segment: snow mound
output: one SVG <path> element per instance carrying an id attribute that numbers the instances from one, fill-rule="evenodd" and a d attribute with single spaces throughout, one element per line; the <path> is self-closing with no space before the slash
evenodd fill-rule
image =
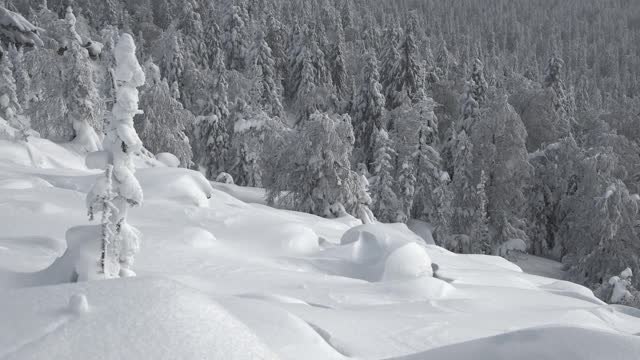
<path id="1" fill-rule="evenodd" d="M 274 224 L 267 227 L 263 228 L 263 238 L 261 242 L 261 246 L 267 252 L 275 252 L 287 255 L 300 255 L 312 253 L 319 249 L 319 237 L 312 229 L 304 225 L 297 223 L 286 223 L 284 224 Z"/>
<path id="2" fill-rule="evenodd" d="M 69 300 L 69 311 L 77 315 L 83 314 L 89 312 L 89 306 L 87 298 L 84 294 L 73 294 Z"/>
<path id="3" fill-rule="evenodd" d="M 24 237 L 0 237 L 0 270 L 15 272 L 35 272 L 50 265 L 53 260 L 58 257 L 64 252 L 65 248 L 63 243 L 50 237 L 38 236 L 26 236 Z"/>
<path id="4" fill-rule="evenodd" d="M 520 252 L 526 252 L 527 246 L 523 239 L 510 239 L 499 246 L 496 250 L 496 255 L 505 257 L 509 255 L 510 253 L 515 251 Z"/>
<path id="5" fill-rule="evenodd" d="M 0 164 L 16 165 L 39 168 L 54 169 L 64 168 L 65 169 L 81 169 L 86 170 L 85 161 L 85 155 L 79 153 L 74 150 L 72 144 L 58 144 L 45 139 L 30 136 L 28 142 L 0 140 Z"/>
<path id="6" fill-rule="evenodd" d="M 0 306 L 3 310 L 3 321 L 15 326 L 0 327 L 0 357 L 4 359 L 67 359 L 71 360 L 98 359 L 223 359 L 227 360 L 262 359 L 278 359 L 275 355 L 244 325 L 208 297 L 196 291 L 168 280 L 132 278 L 113 281 L 101 281 L 14 290 L 4 293 L 0 301 Z M 68 311 L 70 296 L 81 293 L 91 300 L 91 311 L 77 317 L 71 317 Z M 82 298 L 76 300 L 83 309 Z"/>
<path id="7" fill-rule="evenodd" d="M 224 192 L 244 202 L 249 203 L 266 204 L 266 193 L 264 189 L 252 187 L 246 187 L 235 185 L 232 183 L 227 183 L 224 181 L 220 181 L 217 179 L 224 180 L 220 178 L 223 173 L 218 176 L 215 182 L 211 184 L 214 189 Z"/>
<path id="8" fill-rule="evenodd" d="M 403 224 L 382 224 L 378 223 L 357 226 L 346 231 L 340 241 L 341 245 L 325 249 L 317 260 L 316 264 L 336 274 L 371 281 L 389 281 L 433 275 L 431 261 L 421 239 Z"/>
<path id="9" fill-rule="evenodd" d="M 223 302 L 224 307 L 256 331 L 257 335 L 264 339 L 267 344 L 284 358 L 291 359 L 320 360 L 341 360 L 346 359 L 331 341 L 331 335 L 314 327 L 297 316 L 281 308 L 262 301 L 247 298 L 241 301 Z M 299 356 L 305 354 L 304 358 Z"/>
<path id="10" fill-rule="evenodd" d="M 352 243 L 360 239 L 361 233 L 366 232 L 374 236 L 374 237 L 378 243 L 391 245 L 395 244 L 398 245 L 410 242 L 422 242 L 422 239 L 417 235 L 409 230 L 405 224 L 395 223 L 397 224 L 385 224 L 380 223 L 376 224 L 367 224 L 354 227 L 345 232 L 341 239 L 340 244 L 344 245 Z"/>
<path id="11" fill-rule="evenodd" d="M 396 360 L 464 360 L 468 359 L 485 360 L 511 360 L 515 358 L 519 360 L 541 360 L 570 359 L 591 360 L 614 359 L 637 359 L 640 352 L 640 338 L 634 336 L 624 335 L 577 327 L 537 327 L 508 333 L 438 348 L 409 356 L 392 358 Z"/>
<path id="12" fill-rule="evenodd" d="M 215 180 L 215 181 L 220 183 L 229 184 L 233 185 L 234 183 L 233 177 L 229 174 L 225 172 L 222 172 L 218 174 Z"/>
<path id="13" fill-rule="evenodd" d="M 393 251 L 387 258 L 385 262 L 385 267 L 383 277 L 385 281 L 407 278 L 413 278 L 421 276 L 432 276 L 433 274 L 431 259 L 424 248 L 414 243 L 409 243 Z"/>
<path id="14" fill-rule="evenodd" d="M 318 248 L 318 235 L 310 228 L 300 224 L 288 224 L 278 231 L 276 235 L 283 237 L 280 244 L 282 249 L 288 252 L 296 254 L 307 254 L 316 251 Z"/>
<path id="15" fill-rule="evenodd" d="M 38 188 L 45 188 L 52 187 L 52 185 L 46 181 L 40 178 L 34 177 L 22 177 L 20 178 L 10 178 L 0 179 L 0 189 L 13 190 L 24 190 Z"/>
<path id="16" fill-rule="evenodd" d="M 542 288 L 551 292 L 573 297 L 593 302 L 594 304 L 604 305 L 605 303 L 600 300 L 596 298 L 591 290 L 581 285 L 566 281 L 560 280 L 546 285 L 541 286 L 541 290 Z"/>
<path id="17" fill-rule="evenodd" d="M 180 166 L 180 160 L 173 154 L 168 152 L 164 152 L 155 155 L 156 160 L 157 160 L 162 163 L 168 167 L 176 168 Z"/>
<path id="18" fill-rule="evenodd" d="M 191 206 L 206 207 L 213 192 L 211 185 L 201 173 L 194 171 L 185 169 L 168 167 L 166 168 L 158 168 L 138 169 L 136 175 L 144 191 L 145 197 L 145 201 L 155 200 L 159 199 L 176 201 L 184 205 Z"/>
<path id="19" fill-rule="evenodd" d="M 199 227 L 187 227 L 182 230 L 181 237 L 186 244 L 193 248 L 199 249 L 210 248 L 215 246 L 217 240 L 216 240 L 215 236 L 208 231 Z"/>

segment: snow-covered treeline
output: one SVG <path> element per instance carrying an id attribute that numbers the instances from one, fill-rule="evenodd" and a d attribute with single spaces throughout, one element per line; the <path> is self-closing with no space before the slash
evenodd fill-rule
<path id="1" fill-rule="evenodd" d="M 182 166 L 201 170 L 210 180 L 230 175 L 238 185 L 266 187 L 271 203 L 324 216 L 351 214 L 365 221 L 404 222 L 414 218 L 432 223 L 436 243 L 457 252 L 508 255 L 514 251 L 526 251 L 564 261 L 572 280 L 596 289 L 628 267 L 640 272 L 638 218 L 640 159 L 639 104 L 640 68 L 640 4 L 632 1 L 496 1 L 234 0 L 8 0 L 0 15 L 0 34 L 3 54 L 0 64 L 0 134 L 21 141 L 35 135 L 58 141 L 72 141 L 80 151 L 96 151 L 109 131 L 108 118 L 117 97 L 113 50 L 123 32 L 132 34 L 147 81 L 140 89 L 140 114 L 135 116 L 135 127 L 146 149 L 152 153 L 173 152 Z"/>

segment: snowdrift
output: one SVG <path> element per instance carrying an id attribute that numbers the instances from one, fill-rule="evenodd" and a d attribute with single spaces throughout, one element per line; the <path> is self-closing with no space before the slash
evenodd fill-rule
<path id="1" fill-rule="evenodd" d="M 218 304 L 203 294 L 168 280 L 148 278 L 88 282 L 41 288 L 31 288 L 4 293 L 0 298 L 0 308 L 3 314 L 0 330 L 0 359 L 79 359 L 155 359 L 279 359 L 248 328 L 233 317 Z M 78 311 L 78 305 L 69 305 L 70 300 L 76 293 L 86 296 L 88 309 Z"/>
<path id="2" fill-rule="evenodd" d="M 505 334 L 444 347 L 404 357 L 399 357 L 388 360 L 464 360 L 468 359 L 485 360 L 511 360 L 515 358 L 519 360 L 547 360 L 570 359 L 592 360 L 613 359 L 637 359 L 640 353 L 640 338 L 632 336 L 620 336 L 616 334 L 591 329 L 575 327 L 542 327 L 510 332 Z"/>

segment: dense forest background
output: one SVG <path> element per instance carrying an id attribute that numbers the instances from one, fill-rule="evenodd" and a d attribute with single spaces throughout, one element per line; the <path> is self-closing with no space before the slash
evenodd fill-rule
<path id="1" fill-rule="evenodd" d="M 640 272 L 640 243 L 638 221 L 640 162 L 640 102 L 637 95 L 640 84 L 640 3 L 630 0 L 367 1 L 363 0 L 0 0 L 0 5 L 23 16 L 38 28 L 42 45 L 4 36 L 0 76 L 0 94 L 7 94 L 0 109 L 0 116 L 19 131 L 14 137 L 42 136 L 57 141 L 72 141 L 82 152 L 98 150 L 114 95 L 110 72 L 113 68 L 112 48 L 122 31 L 133 35 L 148 80 L 141 90 L 140 106 L 144 111 L 134 123 L 149 153 L 172 152 L 183 166 L 201 170 L 209 179 L 266 188 L 272 204 L 326 216 L 354 215 L 364 221 L 405 222 L 414 219 L 431 223 L 436 243 L 456 252 L 507 255 L 517 249 L 563 261 L 572 280 L 597 289 L 627 267 Z"/>

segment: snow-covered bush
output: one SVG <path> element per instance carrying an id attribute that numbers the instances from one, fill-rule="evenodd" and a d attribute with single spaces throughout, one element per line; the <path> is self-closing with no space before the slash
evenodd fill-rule
<path id="1" fill-rule="evenodd" d="M 225 172 L 220 172 L 214 181 L 226 184 L 234 184 L 234 182 L 233 177 L 229 174 Z"/>

